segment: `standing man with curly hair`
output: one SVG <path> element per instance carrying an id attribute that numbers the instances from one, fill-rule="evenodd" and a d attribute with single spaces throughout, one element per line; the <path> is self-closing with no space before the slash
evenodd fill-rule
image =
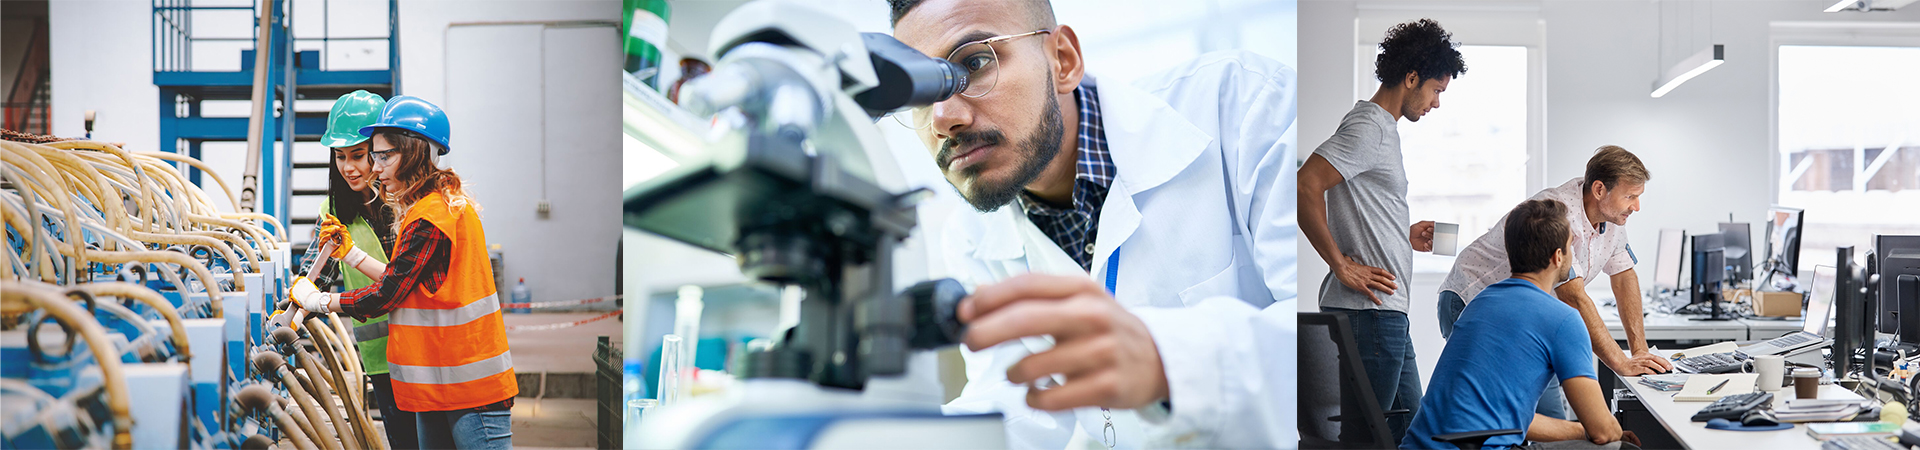
<path id="1" fill-rule="evenodd" d="M 1453 78 L 1465 74 L 1466 66 L 1449 33 L 1430 18 L 1392 26 L 1387 32 L 1376 61 L 1376 76 L 1382 83 L 1370 99 L 1358 101 L 1341 122 L 1335 134 L 1319 146 L 1298 172 L 1300 228 L 1331 271 L 1321 286 L 1318 302 L 1321 311 L 1346 315 L 1354 330 L 1371 387 L 1382 411 L 1408 410 L 1386 417 L 1392 442 L 1378 443 L 1388 447 L 1402 439 L 1421 400 L 1420 378 L 1409 331 L 1409 297 L 1398 283 L 1411 273 L 1412 251 L 1432 251 L 1433 221 L 1411 223 L 1407 197 L 1408 182 L 1396 126 L 1401 117 L 1414 122 L 1440 106 L 1439 97 Z M 1359 415 L 1348 415 L 1341 428 L 1342 442 L 1366 441 L 1371 432 Z M 1343 399 L 1343 411 L 1357 411 L 1359 400 L 1350 396 Z"/>

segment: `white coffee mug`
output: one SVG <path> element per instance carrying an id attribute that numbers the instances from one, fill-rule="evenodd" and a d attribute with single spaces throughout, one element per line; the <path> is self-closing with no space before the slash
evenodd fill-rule
<path id="1" fill-rule="evenodd" d="M 1761 391 L 1772 392 L 1780 390 L 1784 384 L 1783 372 L 1784 368 L 1784 357 L 1776 355 L 1767 355 L 1754 358 L 1754 370 L 1758 375 L 1756 383 Z"/>

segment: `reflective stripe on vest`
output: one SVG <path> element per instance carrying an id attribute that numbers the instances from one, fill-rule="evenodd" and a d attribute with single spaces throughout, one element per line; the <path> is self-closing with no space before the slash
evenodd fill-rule
<path id="1" fill-rule="evenodd" d="M 487 316 L 501 309 L 496 294 L 494 294 L 460 307 L 451 309 L 425 309 L 401 307 L 395 309 L 390 313 L 388 321 L 396 325 L 431 327 L 442 327 L 463 325 Z"/>
<path id="2" fill-rule="evenodd" d="M 381 321 L 369 324 L 356 326 L 353 329 L 356 342 L 366 342 L 388 337 L 388 321 Z"/>
<path id="3" fill-rule="evenodd" d="M 412 366 L 389 363 L 391 380 L 414 384 L 452 384 L 468 382 L 499 374 L 511 368 L 512 364 L 510 353 L 503 353 L 497 356 L 462 365 L 446 367 L 422 366 Z"/>

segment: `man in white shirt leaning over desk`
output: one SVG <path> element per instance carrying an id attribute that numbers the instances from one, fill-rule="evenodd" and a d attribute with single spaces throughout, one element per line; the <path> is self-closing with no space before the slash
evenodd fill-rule
<path id="1" fill-rule="evenodd" d="M 1584 176 L 1536 193 L 1529 200 L 1553 199 L 1568 205 L 1567 214 L 1572 234 L 1572 274 L 1553 289 L 1555 296 L 1580 312 L 1599 361 L 1623 377 L 1672 371 L 1672 362 L 1652 353 L 1647 343 L 1641 313 L 1643 304 L 1634 267 L 1638 261 L 1629 245 L 1625 227 L 1628 217 L 1640 209 L 1640 199 L 1651 176 L 1638 157 L 1618 146 L 1601 146 L 1587 163 Z M 1511 276 L 1503 234 L 1506 217 L 1462 251 L 1439 290 L 1438 307 L 1442 335 L 1449 338 L 1462 310 L 1481 290 Z M 1605 273 L 1610 282 L 1630 349 L 1630 356 L 1623 355 L 1611 336 L 1593 300 L 1586 294 L 1585 285 L 1593 273 Z M 1559 419 L 1568 419 L 1566 398 L 1557 382 L 1547 387 L 1535 412 Z"/>

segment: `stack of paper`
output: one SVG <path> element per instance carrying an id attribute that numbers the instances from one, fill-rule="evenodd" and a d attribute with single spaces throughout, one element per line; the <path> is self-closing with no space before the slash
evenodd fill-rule
<path id="1" fill-rule="evenodd" d="M 1749 393 L 1754 391 L 1758 374 L 1728 374 L 1708 375 L 1702 374 L 1690 375 L 1682 390 L 1673 399 L 1677 402 L 1711 402 L 1727 395 Z"/>
<path id="2" fill-rule="evenodd" d="M 1828 407 L 1799 409 L 1787 408 L 1777 409 L 1775 413 L 1778 421 L 1792 423 L 1815 422 L 1828 422 L 1848 420 L 1861 411 L 1861 406 L 1856 405 L 1839 405 Z"/>
<path id="3" fill-rule="evenodd" d="M 1787 401 L 1786 406 L 1775 409 L 1777 419 L 1781 422 L 1791 422 L 1795 423 L 1810 422 L 1826 422 L 1848 420 L 1863 410 L 1865 406 L 1855 399 L 1839 400 L 1796 399 Z"/>
<path id="4" fill-rule="evenodd" d="M 1682 390 L 1686 383 L 1689 376 L 1688 374 L 1660 374 L 1656 375 L 1646 375 L 1641 377 L 1639 382 L 1644 385 L 1651 387 L 1659 391 L 1669 392 Z"/>

